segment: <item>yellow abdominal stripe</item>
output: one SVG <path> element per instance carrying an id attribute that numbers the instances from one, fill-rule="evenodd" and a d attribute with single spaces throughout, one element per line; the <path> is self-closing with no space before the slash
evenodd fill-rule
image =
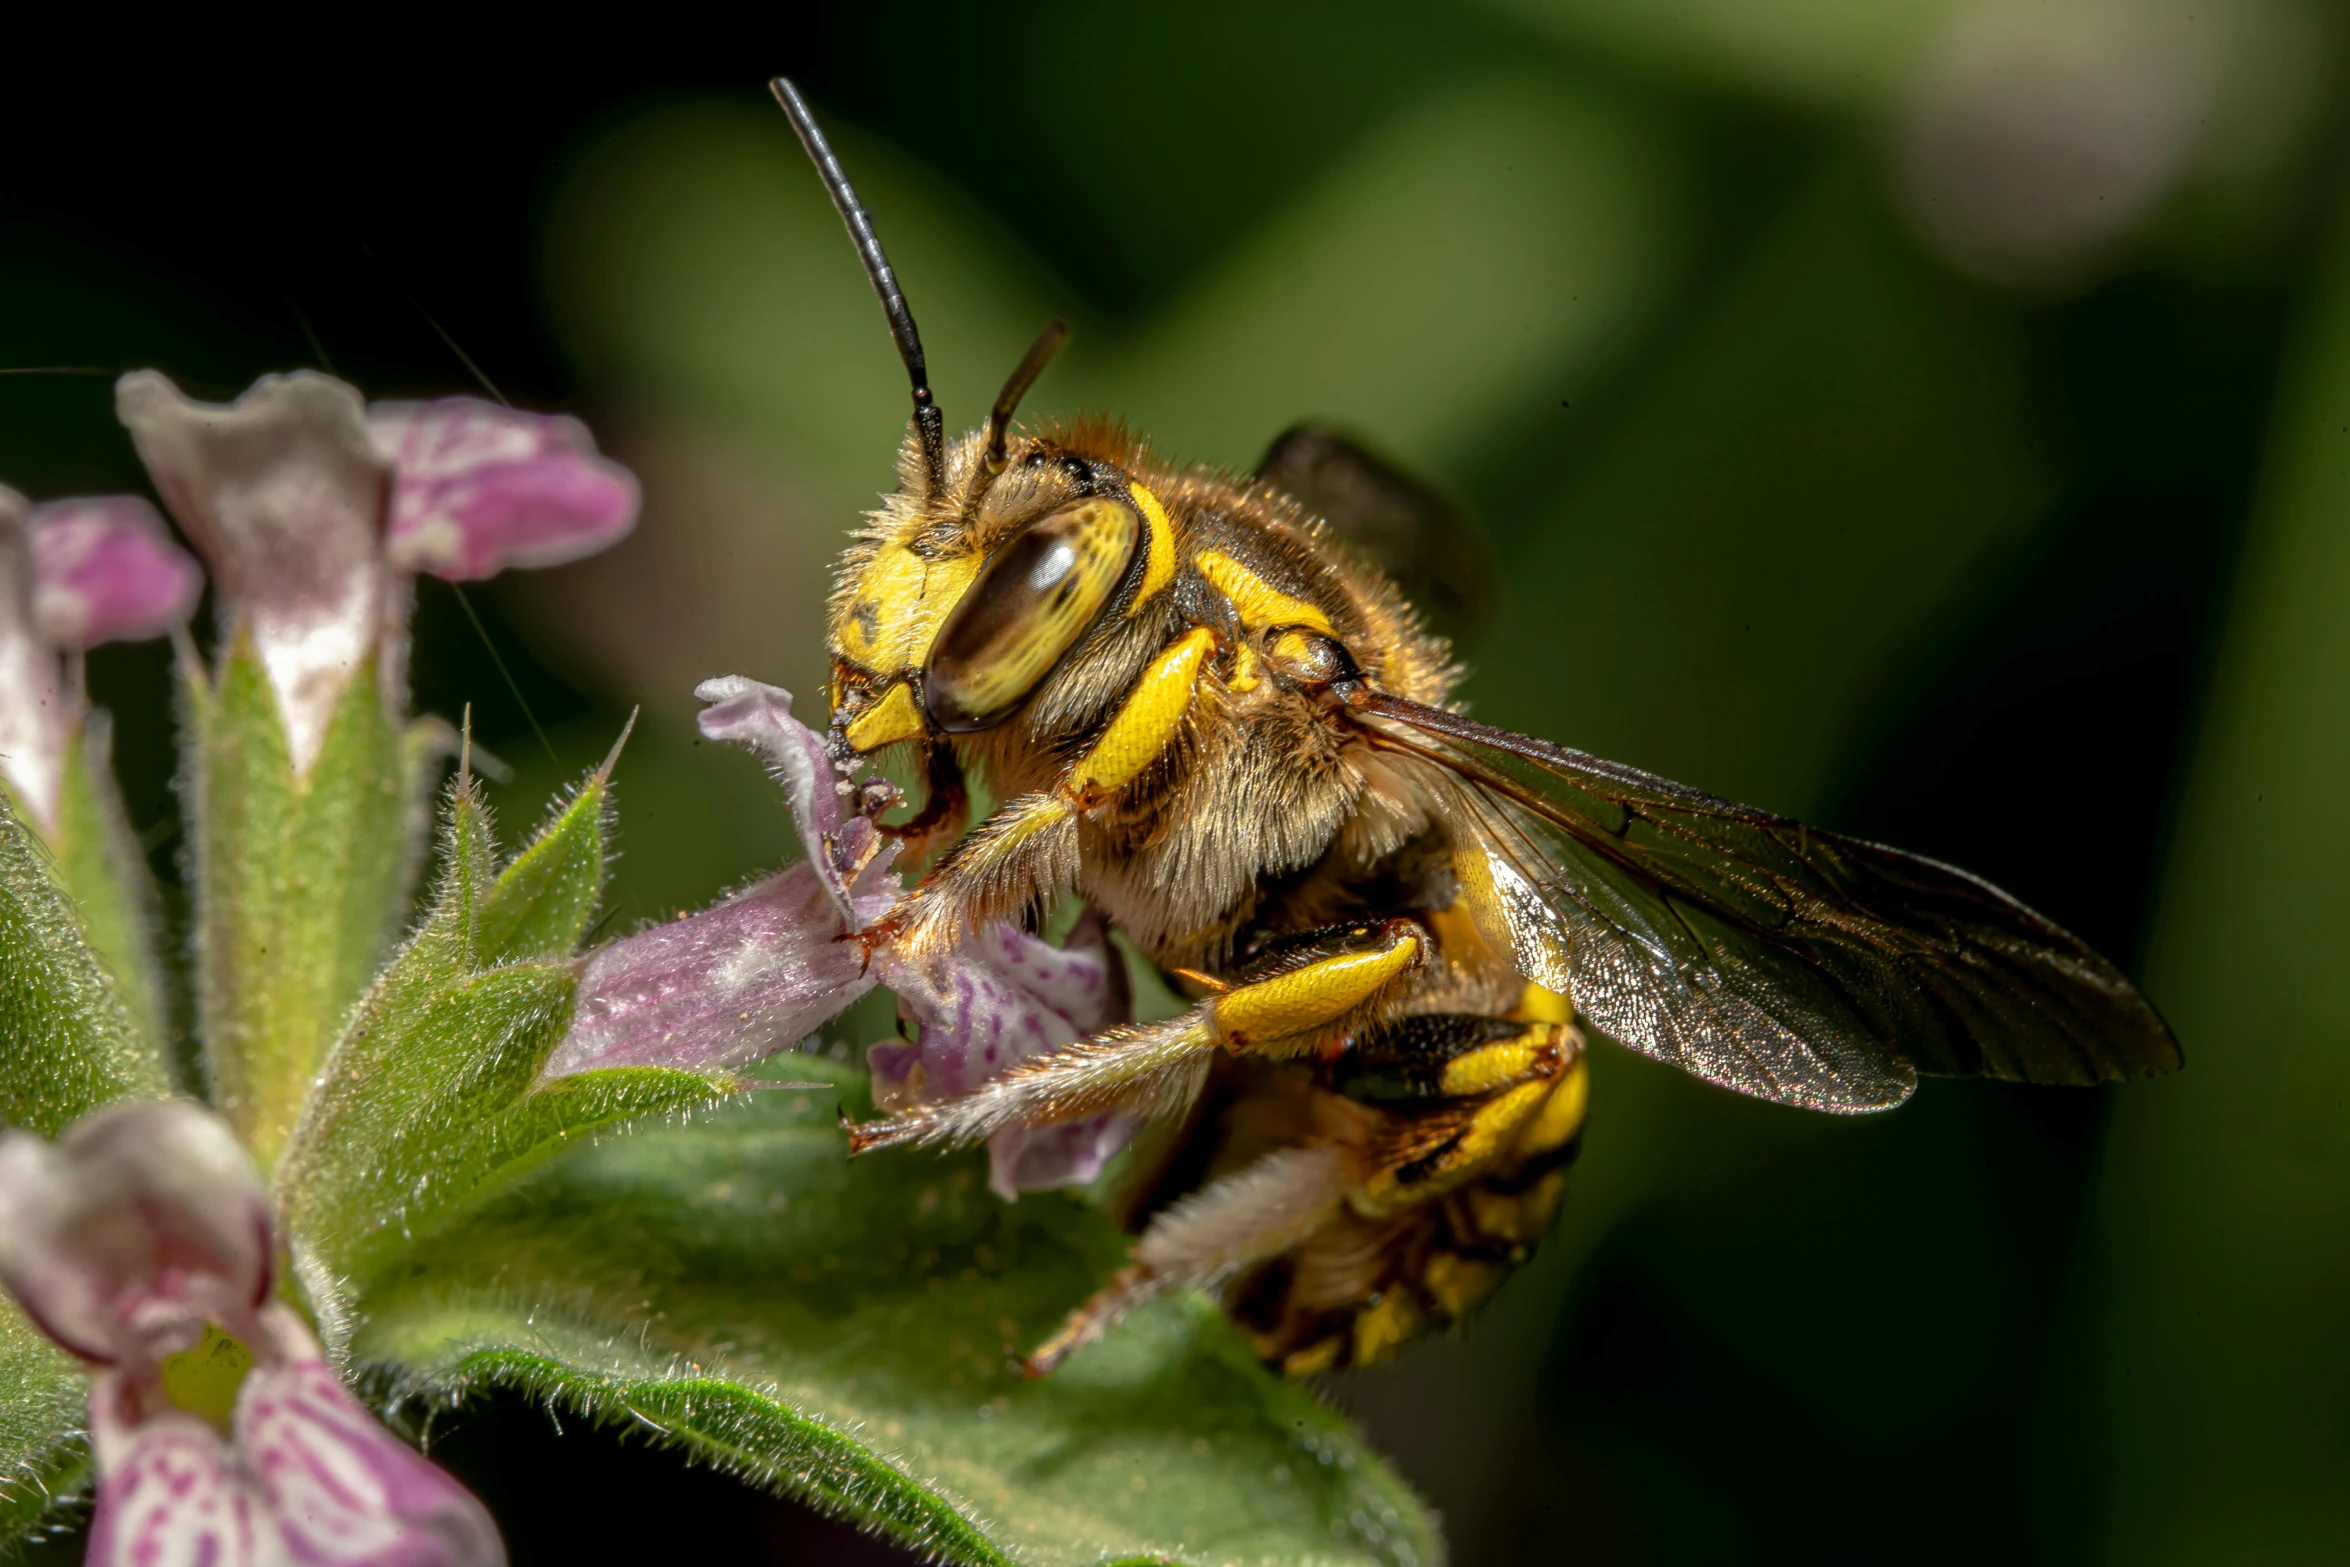
<path id="1" fill-rule="evenodd" d="M 1233 605 L 1244 625 L 1251 628 L 1291 625 L 1308 626 L 1330 637 L 1336 635 L 1326 615 L 1317 607 L 1280 591 L 1238 560 L 1220 551 L 1204 551 L 1193 559 L 1198 569 Z"/>

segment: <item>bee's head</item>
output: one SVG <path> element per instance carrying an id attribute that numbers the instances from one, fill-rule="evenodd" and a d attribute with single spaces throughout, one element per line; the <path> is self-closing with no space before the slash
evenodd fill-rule
<path id="1" fill-rule="evenodd" d="M 975 733 L 1006 721 L 1097 623 L 1142 596 L 1158 568 L 1172 564 L 1171 525 L 1156 499 L 1117 465 L 1063 449 L 1049 440 L 1026 440 L 1007 452 L 1003 432 L 1022 377 L 1017 374 L 986 428 L 963 439 L 947 455 L 944 484 L 927 493 L 916 463 L 871 532 L 849 552 L 833 597 L 827 641 L 833 664 L 833 733 L 837 751 L 864 755 L 892 742 Z"/>

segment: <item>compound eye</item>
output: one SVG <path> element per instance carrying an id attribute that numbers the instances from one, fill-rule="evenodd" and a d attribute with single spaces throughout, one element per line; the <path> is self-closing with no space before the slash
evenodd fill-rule
<path id="1" fill-rule="evenodd" d="M 1142 529 L 1137 514 L 1122 502 L 1092 498 L 1046 516 L 1006 544 L 986 566 L 941 627 L 926 663 L 925 706 L 932 723 L 948 734 L 986 729 L 1007 717 L 1096 620 L 1130 564 Z"/>

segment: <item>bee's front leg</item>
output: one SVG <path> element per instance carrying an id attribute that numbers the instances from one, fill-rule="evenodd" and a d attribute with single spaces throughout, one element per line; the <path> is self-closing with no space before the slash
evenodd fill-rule
<path id="1" fill-rule="evenodd" d="M 1216 644 L 1213 631 L 1198 626 L 1172 642 L 1154 658 L 1089 751 L 1071 766 L 1055 788 L 1012 798 L 955 847 L 889 915 L 861 935 L 869 951 L 888 941 L 915 955 L 942 950 L 965 933 L 993 921 L 1018 917 L 1073 889 L 1078 875 L 1078 818 L 1138 776 L 1168 745 L 1191 710 L 1202 665 Z"/>

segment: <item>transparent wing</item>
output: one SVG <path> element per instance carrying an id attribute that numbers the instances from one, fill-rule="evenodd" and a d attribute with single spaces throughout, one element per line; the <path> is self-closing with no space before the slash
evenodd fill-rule
<path id="1" fill-rule="evenodd" d="M 1486 849 L 1492 884 L 1469 889 L 1528 977 L 1569 995 L 1594 1025 L 1623 1044 L 1737 1091 L 1821 1110 L 1858 1112 L 1899 1104 L 1920 1072 L 2082 1085 L 2176 1069 L 2182 1058 L 2168 1027 L 2120 972 L 2075 937 L 1985 881 L 1935 861 L 1813 829 L 1613 763 L 1379 693 L 1356 689 L 1346 699 L 1377 742 L 1442 764 L 1457 813 Z"/>

